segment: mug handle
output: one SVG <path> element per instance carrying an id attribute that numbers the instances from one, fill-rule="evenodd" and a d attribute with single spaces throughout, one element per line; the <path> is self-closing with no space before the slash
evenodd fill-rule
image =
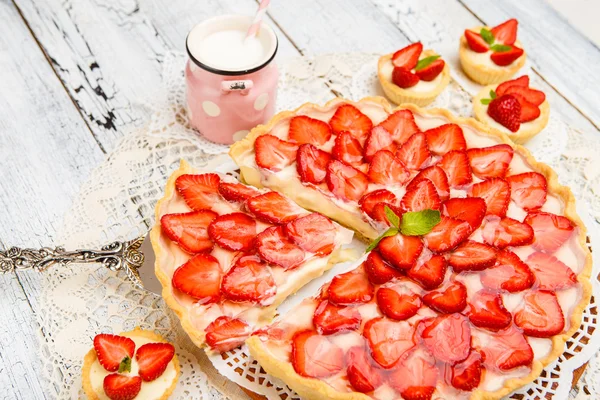
<path id="1" fill-rule="evenodd" d="M 231 92 L 238 91 L 242 95 L 247 95 L 253 86 L 253 80 L 232 80 L 230 81 L 222 81 L 221 88 L 222 92 L 226 94 Z"/>

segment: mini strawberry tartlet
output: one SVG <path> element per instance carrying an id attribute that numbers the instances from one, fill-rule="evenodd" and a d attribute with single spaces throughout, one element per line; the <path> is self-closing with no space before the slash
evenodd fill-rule
<path id="1" fill-rule="evenodd" d="M 463 70 L 472 80 L 483 85 L 498 83 L 510 79 L 525 64 L 526 54 L 517 38 L 518 20 L 511 19 L 493 28 L 481 27 L 465 30 L 464 34 L 460 39 L 459 56 Z"/>
<path id="2" fill-rule="evenodd" d="M 115 400 L 163 400 L 168 398 L 175 389 L 180 372 L 180 368 L 173 345 L 167 342 L 159 335 L 136 327 L 133 331 L 121 333 L 120 335 L 106 334 L 99 334 L 95 336 L 92 349 L 85 356 L 82 371 L 82 383 L 86 396 L 91 400 L 102 400 L 106 399 Z"/>
<path id="3" fill-rule="evenodd" d="M 395 52 L 380 57 L 378 64 L 378 78 L 387 97 L 396 104 L 409 103 L 424 106 L 432 102 L 444 89 L 448 85 L 450 78 L 448 65 L 432 50 L 424 50 L 421 43 L 417 42 Z"/>
<path id="4" fill-rule="evenodd" d="M 478 120 L 505 133 L 515 142 L 521 144 L 525 143 L 545 128 L 549 118 L 549 105 L 544 92 L 529 87 L 529 77 L 525 75 L 518 78 L 504 82 L 499 85 L 489 85 L 482 89 L 473 101 L 474 114 Z"/>

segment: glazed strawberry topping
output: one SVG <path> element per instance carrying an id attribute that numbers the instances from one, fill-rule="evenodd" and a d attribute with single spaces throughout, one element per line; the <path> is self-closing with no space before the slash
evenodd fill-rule
<path id="1" fill-rule="evenodd" d="M 451 369 L 451 383 L 455 388 L 466 391 L 470 391 L 479 386 L 481 380 L 482 370 L 482 356 L 478 351 L 472 350 L 468 357 L 464 361 L 454 364 Z"/>
<path id="2" fill-rule="evenodd" d="M 517 255 L 508 250 L 498 251 L 496 264 L 492 267 L 487 269 L 481 273 L 480 278 L 482 285 L 487 288 L 495 290 L 504 290 L 510 292 L 518 292 L 528 289 L 533 286 L 535 278 L 531 270 Z"/>
<path id="3" fill-rule="evenodd" d="M 502 249 L 508 246 L 521 246 L 531 244 L 534 237 L 534 232 L 530 225 L 518 221 L 509 217 L 502 218 L 492 215 L 484 219 L 482 230 L 482 234 L 484 242 L 497 248 Z"/>
<path id="4" fill-rule="evenodd" d="M 373 126 L 371 119 L 355 107 L 349 104 L 340 105 L 332 117 L 329 123 L 334 133 L 338 134 L 344 131 L 351 133 L 356 138 L 363 143 Z"/>
<path id="5" fill-rule="evenodd" d="M 364 196 L 360 199 L 358 204 L 363 212 L 375 220 L 378 216 L 375 209 L 375 205 L 382 203 L 390 205 L 397 205 L 398 200 L 394 194 L 386 189 L 380 189 L 369 193 Z"/>
<path id="6" fill-rule="evenodd" d="M 479 197 L 471 197 L 467 198 L 452 198 L 443 203 L 442 210 L 443 214 L 453 218 L 462 220 L 468 222 L 473 230 L 477 229 L 481 224 L 487 210 L 485 200 Z"/>
<path id="7" fill-rule="evenodd" d="M 435 390 L 435 387 L 439 372 L 435 364 L 435 359 L 423 349 L 418 348 L 408 353 L 399 361 L 398 365 L 391 373 L 389 379 L 389 384 L 400 393 L 403 400 L 430 400 Z"/>
<path id="8" fill-rule="evenodd" d="M 364 153 L 364 157 L 367 162 L 370 162 L 375 154 L 380 150 L 387 150 L 395 153 L 397 145 L 395 144 L 391 135 L 386 129 L 380 126 L 375 126 L 372 130 L 366 141 L 365 146 Z"/>
<path id="9" fill-rule="evenodd" d="M 303 249 L 291 241 L 286 234 L 283 226 L 273 226 L 266 229 L 256 236 L 256 245 L 258 253 L 263 260 L 277 265 L 285 269 L 291 269 L 296 267 L 304 261 L 306 255 Z"/>
<path id="10" fill-rule="evenodd" d="M 256 162 L 259 167 L 273 171 L 278 171 L 292 164 L 295 158 L 298 147 L 296 144 L 282 140 L 272 135 L 262 135 L 256 139 L 254 146 L 256 157 Z"/>
<path id="11" fill-rule="evenodd" d="M 497 251 L 492 247 L 483 243 L 467 240 L 454 250 L 449 257 L 448 262 L 456 272 L 469 271 L 480 271 L 495 264 Z"/>
<path id="12" fill-rule="evenodd" d="M 515 96 L 508 94 L 504 94 L 504 95 L 497 97 L 490 102 L 487 111 L 488 115 L 494 120 L 511 131 L 511 132 L 515 132 L 519 131 L 521 122 L 521 105 Z"/>
<path id="13" fill-rule="evenodd" d="M 466 150 L 466 142 L 461 128 L 456 124 L 445 124 L 438 127 L 430 129 L 424 132 L 426 137 L 427 143 L 430 151 L 437 155 L 443 155 L 450 151 L 458 150 L 462 151 Z"/>
<path id="14" fill-rule="evenodd" d="M 178 177 L 175 183 L 176 188 L 187 204 L 192 210 L 201 210 L 210 209 L 213 204 L 220 199 L 218 192 L 220 181 L 218 174 L 210 174 L 194 175 L 186 174 Z"/>
<path id="15" fill-rule="evenodd" d="M 141 390 L 142 382 L 142 378 L 139 376 L 131 376 L 114 373 L 106 376 L 103 381 L 103 390 L 107 397 L 112 400 L 131 400 L 135 398 Z"/>
<path id="16" fill-rule="evenodd" d="M 138 364 L 138 372 L 143 381 L 154 381 L 162 375 L 173 358 L 175 354 L 175 349 L 173 345 L 169 343 L 147 343 L 138 348 L 135 357 Z"/>
<path id="17" fill-rule="evenodd" d="M 494 52 L 490 57 L 492 61 L 496 64 L 500 66 L 507 66 L 511 64 L 520 57 L 524 54 L 524 50 L 518 47 L 514 46 L 506 46 L 510 48 L 505 51 L 498 52 Z"/>
<path id="18" fill-rule="evenodd" d="M 499 293 L 483 289 L 475 294 L 469 301 L 470 310 L 468 316 L 472 324 L 480 328 L 495 330 L 503 329 L 509 326 L 512 320 L 512 315 L 504 306 L 502 299 Z"/>
<path id="19" fill-rule="evenodd" d="M 385 150 L 381 150 L 375 154 L 369 166 L 368 173 L 368 178 L 371 182 L 384 185 L 404 184 L 410 177 L 410 173 L 405 166 L 392 152 Z"/>
<path id="20" fill-rule="evenodd" d="M 481 99 L 482 104 L 489 104 L 488 115 L 505 127 L 514 132 L 520 130 L 520 124 L 535 120 L 541 115 L 541 109 L 539 108 L 545 100 L 545 94 L 541 91 L 529 88 L 529 76 L 523 76 L 516 79 L 504 82 L 490 92 L 491 99 Z"/>
<path id="21" fill-rule="evenodd" d="M 385 238 L 379 242 L 378 248 L 381 256 L 395 268 L 403 270 L 409 269 L 414 266 L 424 247 L 423 243 L 419 237 L 413 236 L 407 236 L 400 234 L 398 234 L 393 236 Z"/>
<path id="22" fill-rule="evenodd" d="M 346 355 L 346 360 L 347 368 L 346 372 L 351 385 L 356 391 L 364 393 L 372 392 L 382 384 L 384 380 L 384 376 L 382 370 L 374 362 L 367 349 L 362 346 L 357 346 L 349 349 Z"/>
<path id="23" fill-rule="evenodd" d="M 449 314 L 461 312 L 467 306 L 467 289 L 463 283 L 456 281 L 454 281 L 437 290 L 431 291 L 421 298 L 425 304 L 434 310 L 440 313 Z"/>
<path id="24" fill-rule="evenodd" d="M 257 225 L 255 220 L 247 214 L 238 212 L 227 214 L 216 217 L 211 223 L 208 228 L 208 232 L 210 239 L 223 248 L 233 251 L 247 251 L 252 247 L 254 239 L 257 233 Z"/>
<path id="25" fill-rule="evenodd" d="M 361 322 L 361 316 L 357 309 L 355 308 L 344 306 L 339 306 L 330 302 L 327 300 L 323 300 L 316 308 L 313 318 L 313 323 L 318 333 L 324 335 L 328 335 L 343 331 L 354 330 L 359 329 Z"/>
<path id="26" fill-rule="evenodd" d="M 366 191 L 368 186 L 368 178 L 364 173 L 348 165 L 336 160 L 331 160 L 327 166 L 326 182 L 329 189 L 335 196 L 342 199 L 358 201 Z"/>
<path id="27" fill-rule="evenodd" d="M 311 144 L 304 144 L 299 147 L 297 154 L 296 165 L 298 173 L 302 182 L 315 184 L 319 184 L 325 180 L 326 172 L 326 167 L 331 158 L 330 154 L 317 148 Z"/>
<path id="28" fill-rule="evenodd" d="M 338 160 L 350 165 L 359 164 L 363 162 L 363 148 L 360 142 L 350 132 L 342 132 L 336 136 L 335 142 L 332 151 L 332 155 L 334 159 Z"/>
<path id="29" fill-rule="evenodd" d="M 190 253 L 198 253 L 212 250 L 213 244 L 209 237 L 208 230 L 209 225 L 218 215 L 210 210 L 202 210 L 185 213 L 164 215 L 161 219 L 161 224 L 162 230 L 169 239 L 178 244 L 184 250 Z"/>
<path id="30" fill-rule="evenodd" d="M 396 320 L 405 320 L 415 315 L 421 306 L 421 301 L 419 295 L 404 287 L 395 288 L 383 287 L 377 291 L 377 303 L 382 313 L 389 318 Z"/>
<path id="31" fill-rule="evenodd" d="M 454 363 L 466 359 L 469 354 L 471 343 L 471 330 L 470 325 L 466 317 L 460 314 L 449 314 L 430 319 L 426 319 L 421 321 L 417 330 L 424 345 L 436 359 L 448 363 Z"/>
<path id="32" fill-rule="evenodd" d="M 475 52 L 480 53 L 485 53 L 489 50 L 489 46 L 482 36 L 478 33 L 467 29 L 464 33 L 467 43 L 470 49 Z"/>
<path id="33" fill-rule="evenodd" d="M 515 312 L 515 324 L 521 328 L 525 334 L 529 336 L 546 338 L 556 335 L 562 332 L 565 325 L 565 321 L 562 310 L 554 293 L 549 291 L 532 291 L 525 294 L 521 307 Z"/>
<path id="34" fill-rule="evenodd" d="M 318 213 L 313 213 L 306 216 L 300 217 L 292 221 L 285 225 L 285 232 L 291 241 L 307 252 L 319 255 L 327 255 L 331 253 L 335 246 L 335 238 L 337 230 L 334 225 L 329 219 Z"/>
<path id="35" fill-rule="evenodd" d="M 374 292 L 374 287 L 369 281 L 365 273 L 360 268 L 346 273 L 335 276 L 329 285 L 327 292 L 329 300 L 334 303 L 339 305 L 343 305 L 368 302 L 373 298 Z"/>
<path id="36" fill-rule="evenodd" d="M 247 207 L 258 219 L 268 223 L 277 224 L 283 224 L 289 222 L 306 213 L 307 212 L 282 195 L 276 192 L 269 192 L 253 197 L 247 201 Z"/>
<path id="37" fill-rule="evenodd" d="M 402 145 L 396 152 L 396 156 L 408 169 L 415 170 L 421 169 L 430 158 L 431 154 L 428 147 L 425 134 L 420 132 L 413 135 L 405 142 Z"/>
<path id="38" fill-rule="evenodd" d="M 496 178 L 503 178 L 506 174 L 515 152 L 511 146 L 504 144 L 497 145 L 483 148 L 477 148 L 469 149 L 467 153 L 472 170 L 475 175 L 481 179 Z"/>
<path id="39" fill-rule="evenodd" d="M 390 266 L 381 256 L 378 251 L 371 251 L 368 255 L 364 265 L 366 273 L 370 282 L 373 284 L 383 284 L 395 278 L 401 277 L 402 273 L 398 270 Z"/>
<path id="40" fill-rule="evenodd" d="M 540 208 L 546 203 L 547 189 L 547 183 L 546 179 L 542 174 L 535 172 L 528 172 L 510 176 L 506 179 L 509 184 L 511 192 L 511 199 L 520 207 L 527 211 L 532 211 Z"/>
<path id="41" fill-rule="evenodd" d="M 422 80 L 427 82 L 432 81 L 443 71 L 445 66 L 445 62 L 441 59 L 436 59 L 429 64 L 419 69 L 415 69 L 415 74 Z"/>
<path id="42" fill-rule="evenodd" d="M 496 90 L 495 91 L 497 95 L 497 96 L 501 96 L 506 93 L 506 91 L 509 87 L 514 86 L 525 87 L 529 87 L 530 81 L 529 76 L 525 75 L 518 78 L 512 80 L 506 81 L 497 86 Z"/>
<path id="43" fill-rule="evenodd" d="M 487 368 L 495 370 L 506 371 L 522 366 L 529 366 L 533 360 L 533 351 L 526 338 L 515 325 L 510 325 L 510 327 L 501 331 L 495 332 L 489 336 L 488 342 L 480 349 L 485 359 L 484 364 Z"/>
<path id="44" fill-rule="evenodd" d="M 445 277 L 447 266 L 447 262 L 445 257 L 438 255 L 433 255 L 430 259 L 422 263 L 417 263 L 407 271 L 407 275 L 422 286 L 425 289 L 429 290 L 437 288 L 442 284 Z"/>
<path id="45" fill-rule="evenodd" d="M 277 291 L 277 287 L 271 271 L 268 264 L 255 255 L 243 255 L 238 259 L 233 267 L 227 272 L 223 278 L 221 289 L 224 297 L 232 301 L 239 302 L 247 302 L 268 304 Z"/>
<path id="46" fill-rule="evenodd" d="M 221 352 L 225 352 L 233 349 L 241 345 L 247 337 L 251 334 L 251 329 L 246 322 L 241 319 L 227 316 L 220 316 L 208 325 L 205 330 L 206 336 L 206 343 L 214 350 Z"/>
<path id="47" fill-rule="evenodd" d="M 448 179 L 443 169 L 438 166 L 434 165 L 426 168 L 420 171 L 411 182 L 407 187 L 407 191 L 410 191 L 418 185 L 422 180 L 426 179 L 433 183 L 439 197 L 442 202 L 448 199 L 450 190 Z"/>
<path id="48" fill-rule="evenodd" d="M 296 143 L 301 144 L 307 143 L 317 145 L 322 145 L 329 141 L 332 134 L 331 127 L 325 122 L 305 116 L 297 116 L 290 119 L 289 134 L 289 140 Z"/>
<path id="49" fill-rule="evenodd" d="M 124 359 L 133 357 L 135 350 L 135 344 L 133 340 L 127 337 L 109 334 L 98 334 L 94 339 L 94 347 L 98 361 L 102 366 L 105 369 L 110 372 L 118 372 L 119 366 Z"/>
<path id="50" fill-rule="evenodd" d="M 211 255 L 205 254 L 198 254 L 190 259 L 184 264 L 176 269 L 172 278 L 172 284 L 174 288 L 198 300 L 200 304 L 211 303 L 217 302 L 220 298 L 220 288 L 222 276 L 222 270 L 217 259 Z"/>
<path id="51" fill-rule="evenodd" d="M 441 217 L 441 222 L 437 225 L 427 234 L 424 237 L 427 247 L 434 252 L 439 253 L 450 251 L 455 248 L 466 239 L 472 233 L 472 229 L 468 222 L 462 220 L 444 216 Z"/>
<path id="52" fill-rule="evenodd" d="M 439 209 L 441 205 L 441 201 L 435 186 L 429 179 L 424 178 L 408 186 L 407 191 L 400 203 L 401 208 L 406 211 L 419 211 L 429 209 Z"/>
<path id="53" fill-rule="evenodd" d="M 571 268 L 555 257 L 544 253 L 537 252 L 530 255 L 525 262 L 530 268 L 535 276 L 535 284 L 539 289 L 548 290 L 559 290 L 568 288 L 574 286 L 577 282 L 577 277 Z"/>
<path id="54" fill-rule="evenodd" d="M 395 143 L 404 143 L 412 135 L 420 131 L 420 130 L 415 121 L 414 116 L 410 110 L 399 110 L 391 114 L 382 122 L 378 126 L 382 127 L 388 131 L 392 136 Z"/>
<path id="55" fill-rule="evenodd" d="M 220 182 L 218 189 L 220 195 L 224 198 L 229 201 L 238 202 L 242 202 L 248 199 L 260 194 L 260 192 L 255 188 L 238 183 Z"/>
<path id="56" fill-rule="evenodd" d="M 344 368 L 344 353 L 341 348 L 332 343 L 327 337 L 323 336 L 312 330 L 307 330 L 296 333 L 292 340 L 292 353 L 291 358 L 293 367 L 298 374 L 305 377 L 322 378 L 335 374 Z"/>
<path id="57" fill-rule="evenodd" d="M 444 171 L 447 177 L 449 185 L 454 188 L 460 187 L 468 184 L 472 182 L 472 171 L 467 153 L 463 151 L 450 151 L 444 155 L 437 165 Z"/>
<path id="58" fill-rule="evenodd" d="M 496 41 L 506 45 L 511 45 L 515 43 L 517 37 L 518 21 L 515 19 L 509 19 L 503 23 L 496 26 L 491 29 L 491 33 L 492 33 Z"/>
<path id="59" fill-rule="evenodd" d="M 533 247 L 541 251 L 548 253 L 552 253 L 559 249 L 571 236 L 574 229 L 570 221 L 565 217 L 545 212 L 534 212 L 528 214 L 524 221 L 532 227 L 534 232 L 534 238 Z"/>
<path id="60" fill-rule="evenodd" d="M 370 320 L 364 325 L 363 334 L 367 340 L 370 348 L 373 359 L 382 367 L 388 369 L 394 366 L 399 359 L 410 349 L 414 346 L 413 338 L 414 334 L 414 329 L 412 325 L 405 321 L 396 321 L 383 317 L 379 317 Z"/>
<path id="61" fill-rule="evenodd" d="M 419 57 L 423 50 L 423 45 L 419 42 L 414 43 L 395 52 L 392 57 L 392 62 L 395 67 L 402 67 L 410 70 L 416 67 Z"/>
<path id="62" fill-rule="evenodd" d="M 420 80 L 419 76 L 417 74 L 413 73 L 408 69 L 403 67 L 394 67 L 392 74 L 392 82 L 400 88 L 407 89 L 414 86 L 418 84 Z"/>
<path id="63" fill-rule="evenodd" d="M 469 196 L 482 198 L 486 204 L 486 215 L 496 215 L 500 217 L 504 217 L 507 211 L 510 198 L 510 189 L 508 183 L 504 180 L 500 178 L 493 178 L 474 184 L 469 191 Z"/>

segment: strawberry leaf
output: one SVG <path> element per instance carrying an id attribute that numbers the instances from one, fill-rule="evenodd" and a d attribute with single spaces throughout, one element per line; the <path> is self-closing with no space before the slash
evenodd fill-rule
<path id="1" fill-rule="evenodd" d="M 496 98 L 497 96 L 495 91 L 494 90 L 490 90 L 490 97 L 492 100 Z"/>
<path id="2" fill-rule="evenodd" d="M 428 66 L 433 62 L 439 58 L 440 58 L 440 55 L 433 55 L 435 56 L 430 56 L 419 60 L 415 68 L 416 71 L 420 70 Z"/>
<path id="3" fill-rule="evenodd" d="M 496 44 L 490 47 L 490 49 L 494 52 L 506 52 L 512 49 L 512 46 L 505 45 L 501 44 Z"/>
<path id="4" fill-rule="evenodd" d="M 384 207 L 385 214 L 387 219 L 393 227 L 399 228 L 400 226 L 400 217 L 397 215 L 395 213 L 392 209 L 387 206 Z"/>
<path id="5" fill-rule="evenodd" d="M 123 358 L 119 365 L 118 373 L 128 372 L 126 373 L 131 372 L 131 363 L 132 361 L 130 357 L 128 356 L 127 356 Z"/>
<path id="6" fill-rule="evenodd" d="M 381 240 L 386 237 L 393 236 L 399 233 L 399 229 L 395 227 L 390 227 L 390 228 L 377 238 L 369 245 L 365 251 L 366 254 L 374 249 L 375 249 Z"/>
<path id="7" fill-rule="evenodd" d="M 489 30 L 485 28 L 481 28 L 480 33 L 481 36 L 488 45 L 492 45 L 493 44 L 495 39 L 493 33 Z"/>
<path id="8" fill-rule="evenodd" d="M 488 98 L 485 98 L 480 100 L 481 104 L 485 105 L 489 105 L 491 103 L 492 99 Z"/>
<path id="9" fill-rule="evenodd" d="M 440 212 L 437 210 L 426 209 L 421 211 L 403 213 L 402 220 L 400 227 L 400 231 L 403 235 L 410 236 L 420 236 L 429 233 L 441 221 Z"/>

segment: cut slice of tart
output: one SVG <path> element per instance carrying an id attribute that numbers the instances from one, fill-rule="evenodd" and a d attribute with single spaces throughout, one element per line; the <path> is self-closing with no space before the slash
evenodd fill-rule
<path id="1" fill-rule="evenodd" d="M 320 214 L 306 211 L 279 193 L 246 186 L 230 176 L 213 173 L 197 174 L 183 159 L 180 168 L 172 174 L 167 183 L 165 195 L 156 206 L 156 223 L 150 235 L 156 256 L 155 272 L 163 287 L 163 296 L 168 305 L 178 314 L 184 329 L 197 346 L 207 346 L 209 351 L 224 352 L 239 346 L 257 328 L 269 322 L 281 302 L 311 280 L 317 277 L 348 255 L 342 247 L 351 241 L 353 233 Z"/>

